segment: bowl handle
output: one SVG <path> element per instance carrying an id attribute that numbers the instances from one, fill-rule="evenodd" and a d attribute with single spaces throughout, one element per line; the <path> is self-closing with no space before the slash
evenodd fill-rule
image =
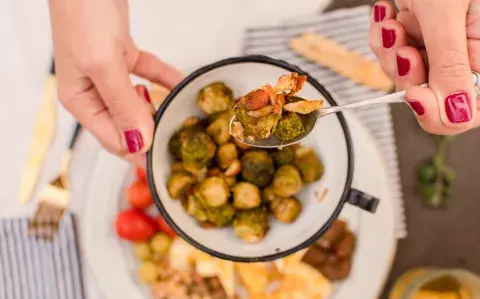
<path id="1" fill-rule="evenodd" d="M 375 213 L 379 203 L 379 199 L 356 189 L 351 188 L 347 201 L 350 204 L 358 207 L 362 209 L 371 213 Z"/>

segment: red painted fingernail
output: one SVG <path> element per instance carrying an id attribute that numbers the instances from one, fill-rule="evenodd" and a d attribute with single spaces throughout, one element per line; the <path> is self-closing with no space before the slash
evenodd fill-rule
<path id="1" fill-rule="evenodd" d="M 124 132 L 125 139 L 127 144 L 128 150 L 131 153 L 136 153 L 140 151 L 143 147 L 144 144 L 142 135 L 141 135 L 140 131 L 136 130 L 129 130 Z"/>
<path id="2" fill-rule="evenodd" d="M 422 115 L 426 112 L 425 111 L 423 107 L 420 102 L 416 101 L 407 101 L 407 102 L 415 112 L 416 114 L 421 116 Z"/>
<path id="3" fill-rule="evenodd" d="M 408 59 L 401 57 L 397 55 L 397 64 L 398 72 L 399 76 L 403 76 L 407 75 L 410 69 L 410 63 Z"/>
<path id="4" fill-rule="evenodd" d="M 383 21 L 386 15 L 386 7 L 385 7 L 381 5 L 375 5 L 374 8 L 374 18 L 375 22 L 379 22 Z"/>
<path id="5" fill-rule="evenodd" d="M 151 99 L 149 93 L 149 92 L 145 85 L 136 85 L 135 88 L 138 94 L 144 98 L 148 103 L 151 103 Z"/>
<path id="6" fill-rule="evenodd" d="M 471 114 L 468 96 L 466 93 L 462 92 L 463 93 L 458 93 L 450 95 L 446 98 L 445 102 L 445 106 L 446 114 L 451 123 L 459 123 L 468 122 L 471 118 Z"/>
<path id="7" fill-rule="evenodd" d="M 396 38 L 396 34 L 395 30 L 382 28 L 382 36 L 383 46 L 386 48 L 391 48 L 395 43 Z"/>

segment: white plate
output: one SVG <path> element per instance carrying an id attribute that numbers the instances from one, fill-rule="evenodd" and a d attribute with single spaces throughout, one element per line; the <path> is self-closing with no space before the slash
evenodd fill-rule
<path id="1" fill-rule="evenodd" d="M 346 206 L 342 212 L 341 217 L 347 220 L 358 237 L 358 241 L 350 277 L 337 285 L 331 299 L 349 299 L 354 298 L 373 299 L 379 296 L 391 266 L 396 249 L 396 240 L 394 234 L 394 210 L 390 198 L 384 165 L 372 138 L 363 126 L 352 115 L 346 114 L 354 144 L 355 161 L 354 187 L 379 197 L 382 199 L 376 214 L 365 213 L 354 207 Z M 136 263 L 126 244 L 117 238 L 114 228 L 114 219 L 122 204 L 120 198 L 125 186 L 125 182 L 133 173 L 130 165 L 102 150 L 90 178 L 89 193 L 85 199 L 86 207 L 81 229 L 84 235 L 84 248 L 89 266 L 92 270 L 101 289 L 105 299 L 145 299 L 149 298 L 148 290 L 138 282 L 134 268 Z"/>

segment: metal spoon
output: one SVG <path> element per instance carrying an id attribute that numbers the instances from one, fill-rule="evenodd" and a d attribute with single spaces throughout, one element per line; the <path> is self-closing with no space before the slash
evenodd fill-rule
<path id="1" fill-rule="evenodd" d="M 305 129 L 304 133 L 289 141 L 283 141 L 276 138 L 273 134 L 266 138 L 256 138 L 253 141 L 248 138 L 239 141 L 254 147 L 265 148 L 275 148 L 289 146 L 299 142 L 309 134 L 313 130 L 319 119 L 323 117 L 331 114 L 378 104 L 406 103 L 405 98 L 405 91 L 399 92 L 376 98 L 339 106 L 325 107 L 303 116 L 303 121 Z M 480 96 L 480 74 L 476 72 L 472 72 L 472 80 L 477 91 L 477 98 Z M 235 115 L 230 121 L 230 132 L 232 129 L 232 125 L 235 119 Z M 426 87 L 428 85 L 423 83 L 422 87 Z"/>

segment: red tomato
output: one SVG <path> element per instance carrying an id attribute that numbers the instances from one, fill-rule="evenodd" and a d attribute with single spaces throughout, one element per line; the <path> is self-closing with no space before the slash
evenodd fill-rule
<path id="1" fill-rule="evenodd" d="M 145 169 L 141 168 L 142 167 L 137 167 L 136 170 L 136 175 L 138 179 L 138 180 L 146 182 L 147 180 L 147 175 Z"/>
<path id="2" fill-rule="evenodd" d="M 172 238 L 174 238 L 176 237 L 176 233 L 175 232 L 168 224 L 164 219 L 164 218 L 160 216 L 156 218 L 157 222 L 157 223 L 160 230 L 161 231 L 165 233 Z"/>
<path id="3" fill-rule="evenodd" d="M 148 208 L 153 202 L 153 198 L 146 182 L 144 181 L 136 181 L 130 185 L 127 191 L 128 200 L 130 204 L 133 208 L 144 209 Z"/>
<path id="4" fill-rule="evenodd" d="M 117 216 L 115 225 L 118 236 L 122 239 L 134 242 L 142 242 L 147 240 L 154 236 L 157 231 L 157 224 L 154 219 L 151 218 L 146 214 L 142 211 L 137 209 L 133 209 L 129 210 L 125 210 L 120 212 Z"/>

